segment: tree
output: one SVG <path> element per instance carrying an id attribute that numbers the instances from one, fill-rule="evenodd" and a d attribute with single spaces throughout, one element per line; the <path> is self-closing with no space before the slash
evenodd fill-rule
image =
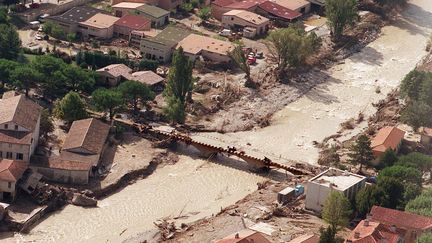
<path id="1" fill-rule="evenodd" d="M 430 232 L 426 232 L 428 233 L 423 233 L 420 237 L 416 239 L 415 243 L 428 243 L 432 242 L 432 233 Z"/>
<path id="2" fill-rule="evenodd" d="M 320 229 L 320 236 L 319 243 L 335 243 L 336 241 L 335 237 L 337 232 L 335 232 L 333 228 L 329 226 L 325 229 L 322 226 Z"/>
<path id="3" fill-rule="evenodd" d="M 94 88 L 96 82 L 94 76 L 88 71 L 78 67 L 71 65 L 66 65 L 61 71 L 64 76 L 65 84 L 68 89 L 74 91 L 92 92 Z"/>
<path id="4" fill-rule="evenodd" d="M 155 97 L 155 95 L 148 86 L 139 82 L 135 81 L 125 81 L 118 86 L 118 89 L 122 95 L 124 99 L 128 100 L 133 106 L 134 110 L 137 110 L 138 100 L 141 99 L 142 101 L 153 100 Z"/>
<path id="5" fill-rule="evenodd" d="M 416 167 L 422 171 L 424 172 L 422 173 L 429 172 L 431 176 L 432 174 L 432 158 L 431 156 L 416 152 L 412 152 L 407 155 L 402 156 L 399 158 L 399 162 L 401 165 L 408 164 L 414 165 Z"/>
<path id="6" fill-rule="evenodd" d="M 408 167 L 399 165 L 395 165 L 393 166 L 387 167 L 380 171 L 379 176 L 378 174 L 378 179 L 385 177 L 391 177 L 396 178 L 400 181 L 406 184 L 407 183 L 412 183 L 416 185 L 421 186 L 422 180 L 422 176 L 421 172 L 417 169 L 412 167 Z"/>
<path id="7" fill-rule="evenodd" d="M 2 58 L 10 60 L 16 60 L 20 52 L 21 46 L 21 41 L 19 37 L 18 33 L 16 29 L 13 25 L 4 24 L 0 24 L 0 58 Z"/>
<path id="8" fill-rule="evenodd" d="M 359 214 L 360 217 L 364 217 L 369 213 L 371 209 L 374 205 L 383 206 L 385 207 L 389 204 L 387 195 L 386 194 L 384 190 L 380 187 L 376 185 L 371 185 L 373 186 L 367 186 L 361 189 L 356 195 L 355 201 L 356 203 L 356 209 Z"/>
<path id="9" fill-rule="evenodd" d="M 396 154 L 393 149 L 387 149 L 380 159 L 380 163 L 379 163 L 381 167 L 386 167 L 393 166 L 398 160 L 398 158 Z"/>
<path id="10" fill-rule="evenodd" d="M 11 3 L 6 0 L 2 2 L 7 5 L 7 8 L 3 7 L 0 7 L 0 24 L 9 24 L 9 20 L 8 11 L 9 6 Z"/>
<path id="11" fill-rule="evenodd" d="M 385 206 L 393 209 L 400 208 L 403 204 L 404 206 L 404 187 L 403 185 L 398 179 L 390 177 L 383 177 L 378 180 L 378 182 L 377 186 L 381 188 L 384 192 L 386 196 L 388 199 L 388 204 Z"/>
<path id="12" fill-rule="evenodd" d="M 69 42 L 71 44 L 76 38 L 76 34 L 74 33 L 68 33 L 66 36 L 66 38 Z"/>
<path id="13" fill-rule="evenodd" d="M 305 62 L 306 58 L 319 48 L 321 43 L 321 39 L 317 37 L 315 33 L 308 34 L 302 29 L 296 26 L 291 26 L 287 28 L 271 31 L 265 42 L 269 50 L 271 55 L 276 59 L 278 66 L 278 70 L 280 75 L 284 72 L 287 67 L 297 67 Z"/>
<path id="14" fill-rule="evenodd" d="M 201 20 L 203 22 L 208 21 L 206 20 L 210 19 L 211 15 L 211 8 L 207 6 L 202 8 L 201 8 L 198 13 L 198 16 Z"/>
<path id="15" fill-rule="evenodd" d="M 248 87 L 249 86 L 248 84 L 252 82 L 250 75 L 250 67 L 247 61 L 247 58 L 243 50 L 241 45 L 236 45 L 234 49 L 230 52 L 229 53 L 230 58 L 231 58 L 236 65 L 245 73 L 246 77 L 246 84 L 244 84 Z"/>
<path id="16" fill-rule="evenodd" d="M 165 111 L 169 118 L 177 122 L 183 123 L 185 118 L 186 98 L 191 92 L 193 87 L 193 83 L 192 72 L 193 64 L 188 57 L 184 55 L 182 47 L 181 47 L 174 53 L 173 58 L 172 65 L 169 71 L 167 85 L 164 94 L 167 100 L 168 106 Z M 173 112 L 177 113 L 179 114 L 174 114 Z"/>
<path id="17" fill-rule="evenodd" d="M 42 136 L 46 138 L 48 135 L 50 133 L 54 131 L 54 127 L 53 120 L 48 109 L 43 109 L 41 113 L 40 124 L 40 132 Z"/>
<path id="18" fill-rule="evenodd" d="M 101 88 L 99 89 L 98 89 L 92 93 L 92 101 L 98 111 L 102 111 L 104 112 L 108 110 L 109 114 L 109 118 L 112 120 L 114 116 L 116 109 L 120 107 L 123 103 L 121 93 L 115 90 Z"/>
<path id="19" fill-rule="evenodd" d="M 323 208 L 322 215 L 323 219 L 328 223 L 334 232 L 337 232 L 338 228 L 339 227 L 347 225 L 351 212 L 351 208 L 349 200 L 345 196 L 339 192 L 335 191 L 331 191 L 327 197 Z"/>
<path id="20" fill-rule="evenodd" d="M 40 55 L 35 58 L 31 63 L 31 64 L 38 72 L 42 74 L 42 81 L 40 87 L 44 96 L 47 97 L 60 97 L 67 93 L 65 84 L 66 78 L 63 73 L 63 71 L 66 67 L 66 63 L 61 59 L 54 57 L 50 55 Z"/>
<path id="21" fill-rule="evenodd" d="M 411 100 L 418 100 L 420 99 L 421 87 L 422 87 L 424 82 L 432 80 L 432 74 L 422 71 L 414 70 L 410 72 L 404 77 L 404 78 L 401 83 L 400 90 L 400 94 L 402 98 L 408 98 Z"/>
<path id="22" fill-rule="evenodd" d="M 412 126 L 415 131 L 419 129 L 418 128 L 422 126 L 426 126 L 427 127 L 432 126 L 432 118 L 430 115 L 432 111 L 432 107 L 423 102 L 413 101 L 414 102 L 409 102 L 405 108 L 401 111 L 401 121 L 411 126 Z"/>
<path id="23" fill-rule="evenodd" d="M 83 119 L 88 117 L 88 115 L 86 109 L 86 104 L 80 97 L 78 93 L 71 91 L 64 97 L 59 102 L 58 99 L 55 103 L 53 114 L 58 118 L 63 120 L 70 124 L 74 121 L 77 120 Z"/>
<path id="24" fill-rule="evenodd" d="M 432 217 L 432 189 L 428 189 L 422 192 L 422 193 L 412 200 L 408 202 L 405 208 L 406 211 L 417 214 L 429 217 Z"/>
<path id="25" fill-rule="evenodd" d="M 4 86 L 5 83 L 10 83 L 11 81 L 11 73 L 18 67 L 18 63 L 16 62 L 5 59 L 0 59 L 0 81 L 2 85 L 0 86 Z"/>
<path id="26" fill-rule="evenodd" d="M 354 24 L 358 18 L 357 11 L 357 0 L 326 0 L 325 5 L 325 13 L 328 20 L 328 25 L 330 26 L 332 35 L 337 41 L 341 37 L 346 26 Z"/>
<path id="27" fill-rule="evenodd" d="M 354 164 L 360 164 L 360 168 L 359 170 L 361 173 L 362 169 L 363 164 L 364 165 L 368 165 L 374 158 L 371 147 L 370 148 L 371 143 L 369 139 L 366 135 L 360 135 L 357 139 L 355 143 L 351 146 L 349 155 L 350 159 L 349 161 Z"/>
<path id="28" fill-rule="evenodd" d="M 37 87 L 37 84 L 40 79 L 41 81 L 41 74 L 34 69 L 28 66 L 20 66 L 13 70 L 11 74 L 11 78 L 13 81 L 13 85 L 21 90 L 25 90 L 25 95 L 28 96 L 30 89 L 33 88 Z"/>

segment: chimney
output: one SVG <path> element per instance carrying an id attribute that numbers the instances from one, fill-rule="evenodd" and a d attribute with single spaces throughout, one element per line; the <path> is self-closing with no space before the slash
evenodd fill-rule
<path id="1" fill-rule="evenodd" d="M 240 237 L 239 238 L 239 233 L 236 233 L 235 235 L 235 239 L 239 239 Z"/>
<path id="2" fill-rule="evenodd" d="M 364 222 L 364 226 L 369 226 L 369 219 L 365 219 Z"/>
<path id="3" fill-rule="evenodd" d="M 355 239 L 359 239 L 360 237 L 360 232 L 354 232 L 354 237 Z"/>

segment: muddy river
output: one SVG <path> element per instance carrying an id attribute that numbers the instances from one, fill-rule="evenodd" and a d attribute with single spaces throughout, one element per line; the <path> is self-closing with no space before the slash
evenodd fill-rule
<path id="1" fill-rule="evenodd" d="M 254 131 L 220 135 L 216 134 L 206 134 L 203 139 L 211 139 L 207 136 L 245 146 L 248 142 L 255 148 L 257 153 L 264 151 L 274 157 L 300 160 L 315 163 L 319 152 L 312 145 L 312 141 L 319 141 L 337 131 L 340 123 L 352 117 L 356 117 L 360 111 L 370 115 L 373 111 L 371 103 L 383 98 L 386 93 L 397 86 L 404 75 L 414 68 L 425 53 L 424 46 L 432 28 L 432 0 L 413 0 L 396 24 L 384 28 L 382 36 L 355 55 L 325 72 L 332 77 L 326 83 L 318 86 L 297 101 L 290 104 L 275 115 L 271 126 Z M 232 168 L 228 166 L 210 163 L 200 159 L 181 156 L 181 160 L 176 164 L 160 168 L 152 175 L 101 201 L 98 208 L 88 209 L 72 206 L 68 206 L 37 225 L 29 235 L 16 234 L 13 238 L 1 239 L 2 242 L 23 242 L 27 241 L 46 242 L 117 242 L 153 228 L 153 221 L 159 218 L 185 216 L 182 221 L 189 222 L 216 213 L 223 207 L 234 203 L 256 189 L 256 183 L 266 179 L 255 174 L 250 173 L 244 168 Z M 378 86 L 382 94 L 375 92 Z"/>

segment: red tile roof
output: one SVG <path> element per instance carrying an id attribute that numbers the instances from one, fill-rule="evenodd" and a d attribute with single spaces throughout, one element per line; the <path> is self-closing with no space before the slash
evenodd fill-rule
<path id="1" fill-rule="evenodd" d="M 64 160 L 62 159 L 58 156 L 44 157 L 46 156 L 32 156 L 31 159 L 31 166 L 46 168 L 65 170 L 72 171 L 89 171 L 92 166 L 92 164 L 83 162 Z"/>
<path id="2" fill-rule="evenodd" d="M 16 161 L 7 159 L 0 159 L 0 181 L 15 182 L 20 179 L 25 170 L 28 168 L 28 164 L 24 162 L 20 161 Z"/>
<path id="3" fill-rule="evenodd" d="M 231 0 L 216 0 L 211 3 L 213 4 L 221 7 L 225 7 L 233 3 L 235 1 Z"/>
<path id="4" fill-rule="evenodd" d="M 127 66 L 124 64 L 112 64 L 102 68 L 98 69 L 97 72 L 105 72 L 109 74 L 114 77 L 126 76 L 127 75 L 132 72 L 132 69 Z"/>
<path id="5" fill-rule="evenodd" d="M 32 133 L 30 132 L 25 132 L 9 130 L 0 130 L 0 142 L 6 143 L 17 144 L 26 145 L 30 145 L 32 141 Z"/>
<path id="6" fill-rule="evenodd" d="M 13 97 L 5 98 L 0 100 L 0 124 L 8 122 L 12 122 L 29 130 L 30 131 L 34 131 L 36 127 L 40 114 L 42 107 L 37 104 L 24 96 L 25 95 L 19 95 Z"/>
<path id="7" fill-rule="evenodd" d="M 384 152 L 388 149 L 390 148 L 392 149 L 396 149 L 399 144 L 402 140 L 404 138 L 405 132 L 401 130 L 396 127 L 387 126 L 383 128 L 379 130 L 379 131 L 376 135 L 371 142 L 371 146 L 374 152 L 375 151 Z"/>
<path id="8" fill-rule="evenodd" d="M 232 234 L 220 240 L 217 240 L 216 243 L 247 243 L 251 242 L 256 243 L 272 243 L 260 233 L 252 230 L 246 229 L 236 233 Z M 238 234 L 238 237 L 235 236 Z"/>
<path id="9" fill-rule="evenodd" d="M 126 78 L 130 80 L 137 81 L 144 84 L 151 86 L 159 83 L 163 81 L 165 79 L 160 76 L 152 71 L 138 71 L 140 72 L 135 72 L 130 75 L 127 77 Z"/>
<path id="10" fill-rule="evenodd" d="M 347 240 L 351 240 L 351 242 L 356 243 L 377 243 L 381 242 L 392 243 L 397 243 L 399 238 L 403 238 L 406 232 L 403 230 L 395 228 L 395 229 L 390 226 L 386 225 L 373 221 L 368 222 L 368 224 L 365 224 L 366 220 L 362 220 L 351 233 Z"/>
<path id="11" fill-rule="evenodd" d="M 372 220 L 385 224 L 394 225 L 398 228 L 407 229 L 420 229 L 418 230 L 432 229 L 432 217 L 428 217 L 406 212 L 392 209 L 385 208 L 377 206 L 373 206 L 370 213 Z"/>
<path id="12" fill-rule="evenodd" d="M 266 1 L 266 2 L 260 4 L 258 7 L 267 12 L 277 17 L 285 19 L 290 21 L 300 17 L 302 14 L 298 12 L 292 10 L 282 6 L 270 1 Z"/>
<path id="13" fill-rule="evenodd" d="M 150 23 L 150 20 L 147 19 L 143 17 L 134 15 L 126 15 L 122 17 L 117 21 L 116 20 L 115 25 L 129 28 L 135 30 L 140 30 L 148 24 Z"/>
<path id="14" fill-rule="evenodd" d="M 264 1 L 258 0 L 260 1 L 250 0 L 242 0 L 244 1 L 235 2 L 225 7 L 229 8 L 234 9 L 240 9 L 247 10 L 253 8 L 257 6 Z"/>

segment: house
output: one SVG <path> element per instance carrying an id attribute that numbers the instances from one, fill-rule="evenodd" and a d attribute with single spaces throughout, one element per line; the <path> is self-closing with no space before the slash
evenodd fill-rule
<path id="1" fill-rule="evenodd" d="M 399 243 L 404 242 L 403 238 L 405 234 L 405 230 L 399 229 L 394 226 L 384 224 L 366 219 L 361 221 L 351 233 L 345 241 L 345 243 L 374 243 L 378 242 L 395 243 Z"/>
<path id="2" fill-rule="evenodd" d="M 112 6 L 114 6 L 120 3 L 126 2 L 127 3 L 133 3 L 148 4 L 156 6 L 159 4 L 159 0 L 112 0 L 111 3 Z"/>
<path id="3" fill-rule="evenodd" d="M 8 201 L 10 202 L 14 200 L 16 195 L 17 189 L 16 185 L 25 171 L 28 167 L 28 163 L 23 161 L 19 161 L 7 159 L 0 159 L 0 201 Z"/>
<path id="4" fill-rule="evenodd" d="M 304 234 L 288 242 L 289 243 L 318 243 L 319 241 L 319 236 L 314 234 Z"/>
<path id="5" fill-rule="evenodd" d="M 182 47 L 185 55 L 189 57 L 192 60 L 196 60 L 200 56 L 209 61 L 219 63 L 225 63 L 230 62 L 229 52 L 234 49 L 234 45 L 229 42 L 215 39 L 210 37 L 195 34 L 191 34 L 185 38 L 178 43 L 177 48 Z"/>
<path id="6" fill-rule="evenodd" d="M 152 5 L 146 4 L 141 5 L 143 6 L 138 7 L 136 12 L 134 13 L 147 19 L 151 20 L 151 27 L 154 28 L 159 28 L 169 23 L 169 16 L 170 12 L 158 7 Z"/>
<path id="7" fill-rule="evenodd" d="M 389 226 L 397 227 L 396 228 L 404 231 L 403 239 L 405 243 L 414 243 L 416 239 L 426 232 L 430 232 L 432 229 L 432 217 L 428 217 L 415 214 L 407 212 L 377 206 L 373 206 L 370 212 L 370 220 Z"/>
<path id="8" fill-rule="evenodd" d="M 189 35 L 192 31 L 182 28 L 169 26 L 166 28 L 157 35 L 155 37 L 145 38 L 141 40 L 141 52 L 144 58 L 152 60 L 156 60 L 160 62 L 166 62 L 170 61 L 173 51 L 176 47 L 178 43 Z"/>
<path id="9" fill-rule="evenodd" d="M 40 118 L 42 107 L 22 95 L 13 96 L 5 95 L 5 98 L 0 100 L 0 158 L 3 158 L 28 162 L 31 156 L 34 152 L 38 144 L 40 129 Z"/>
<path id="10" fill-rule="evenodd" d="M 287 8 L 277 4 L 274 2 L 270 1 L 266 1 L 266 2 L 259 4 L 256 10 L 256 13 L 266 17 L 271 20 L 277 25 L 286 26 L 290 23 L 296 20 L 302 16 L 302 14 L 293 10 Z"/>
<path id="11" fill-rule="evenodd" d="M 376 164 L 379 158 L 387 149 L 391 149 L 395 151 L 397 153 L 403 140 L 405 133 L 405 132 L 393 126 L 386 126 L 379 130 L 378 132 L 372 140 L 371 143 L 371 147 L 376 160 L 375 162 Z"/>
<path id="12" fill-rule="evenodd" d="M 304 14 L 309 13 L 311 9 L 311 4 L 309 1 L 303 0 L 270 0 L 273 2 L 288 9 Z"/>
<path id="13" fill-rule="evenodd" d="M 429 147 L 432 145 L 432 128 L 425 127 L 421 127 L 419 130 L 420 136 L 420 141 L 424 146 Z"/>
<path id="14" fill-rule="evenodd" d="M 247 27 L 252 28 L 257 35 L 261 35 L 265 34 L 268 30 L 270 25 L 270 21 L 266 18 L 255 13 L 244 10 L 232 10 L 222 15 L 222 23 L 225 28 L 238 29 L 243 29 Z M 250 36 L 253 37 L 255 36 Z"/>
<path id="15" fill-rule="evenodd" d="M 126 78 L 129 80 L 137 81 L 139 82 L 149 86 L 155 91 L 159 91 L 163 89 L 163 86 L 164 78 L 160 76 L 152 71 L 139 71 L 131 74 Z"/>
<path id="16" fill-rule="evenodd" d="M 127 66 L 124 64 L 112 64 L 100 69 L 96 70 L 100 79 L 107 85 L 110 86 L 116 86 L 131 73 L 132 73 L 132 69 Z"/>
<path id="17" fill-rule="evenodd" d="M 307 187 L 305 208 L 318 212 L 320 213 L 327 198 L 327 197 L 331 191 L 337 191 L 344 194 L 349 200 L 354 199 L 357 192 L 365 186 L 366 182 L 366 177 L 341 170 L 334 168 L 329 168 L 329 169 L 314 177 L 308 181 Z"/>
<path id="18" fill-rule="evenodd" d="M 260 3 L 267 1 L 265 0 L 245 0 L 241 1 L 235 0 L 216 0 L 211 3 L 211 11 L 212 17 L 218 20 L 221 20 L 223 14 L 232 10 L 246 10 L 250 12 L 254 12 L 257 7 Z"/>
<path id="19" fill-rule="evenodd" d="M 128 15 L 132 15 L 136 14 L 138 7 L 139 7 L 145 4 L 144 3 L 126 2 L 122 2 L 112 6 L 112 10 L 115 16 L 118 17 L 122 17 Z"/>
<path id="20" fill-rule="evenodd" d="M 222 239 L 216 241 L 215 243 L 247 243 L 251 242 L 256 243 L 271 243 L 271 241 L 270 241 L 260 233 L 252 230 L 246 229 L 239 232 L 230 235 Z"/>
<path id="21" fill-rule="evenodd" d="M 93 169 L 97 167 L 101 157 L 106 147 L 106 141 L 108 137 L 110 126 L 94 118 L 89 118 L 81 120 L 74 121 L 66 137 L 59 155 L 53 155 L 49 157 L 33 156 L 30 165 L 33 170 L 41 174 L 48 180 L 64 183 L 81 184 L 87 184 L 89 180 L 89 177 L 93 175 Z"/>
<path id="22" fill-rule="evenodd" d="M 125 15 L 115 22 L 114 27 L 114 31 L 115 35 L 121 37 L 125 38 L 129 40 L 131 35 L 132 30 L 133 31 L 141 31 L 150 30 L 151 25 L 151 21 L 145 18 L 140 16 L 130 15 Z"/>
<path id="23" fill-rule="evenodd" d="M 94 38 L 109 39 L 113 37 L 114 31 L 114 25 L 120 18 L 106 14 L 98 13 L 93 16 L 85 21 L 79 23 L 78 30 L 84 38 Z"/>

